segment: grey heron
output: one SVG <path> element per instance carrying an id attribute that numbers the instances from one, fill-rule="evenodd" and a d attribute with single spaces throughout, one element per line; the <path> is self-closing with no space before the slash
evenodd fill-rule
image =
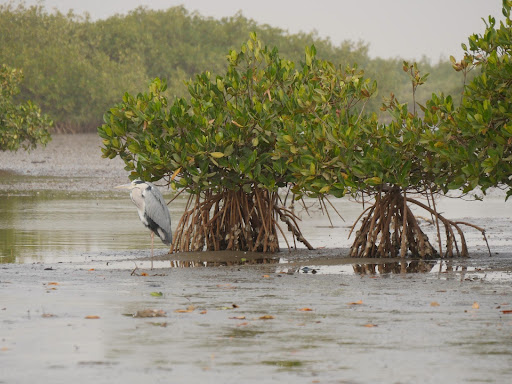
<path id="1" fill-rule="evenodd" d="M 172 243 L 171 220 L 169 211 L 162 195 L 158 188 L 154 184 L 140 180 L 135 180 L 128 184 L 120 185 L 114 188 L 125 189 L 129 189 L 131 199 L 137 208 L 139 217 L 141 221 L 151 232 L 151 269 L 153 269 L 153 257 L 154 237 L 155 233 L 161 239 L 164 244 L 169 245 Z"/>

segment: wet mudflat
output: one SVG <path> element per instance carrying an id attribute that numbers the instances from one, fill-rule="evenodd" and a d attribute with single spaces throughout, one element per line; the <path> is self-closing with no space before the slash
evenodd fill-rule
<path id="1" fill-rule="evenodd" d="M 406 261 L 353 260 L 346 257 L 352 239 L 347 239 L 351 224 L 361 211 L 361 206 L 344 199 L 334 202 L 346 222 L 332 214 L 332 227 L 313 201 L 308 201 L 309 212 L 296 208 L 303 221 L 302 229 L 317 250 L 311 252 L 301 248 L 272 255 L 244 253 L 198 253 L 167 255 L 167 249 L 158 243 L 155 269 L 149 270 L 149 235 L 138 220 L 136 211 L 127 194 L 111 192 L 111 187 L 125 181 L 122 166 L 109 164 L 107 170 L 86 150 L 78 161 L 66 151 L 59 150 L 60 146 L 96 143 L 96 137 L 57 137 L 47 151 L 35 152 L 28 156 L 0 154 L 0 227 L 0 383 L 138 382 L 235 383 L 303 383 L 512 382 L 512 206 L 499 195 L 479 202 L 445 199 L 438 202 L 445 216 L 485 227 L 493 255 L 489 257 L 480 233 L 469 228 L 466 232 L 471 258 L 463 260 Z M 175 226 L 185 203 L 179 198 L 170 207 Z M 91 165 L 81 177 L 72 176 L 83 161 Z M 431 239 L 435 238 L 433 225 L 424 228 Z"/>
<path id="2" fill-rule="evenodd" d="M 6 264 L 1 267 L 0 356 L 3 368 L 0 383 L 27 383 L 44 376 L 46 382 L 176 382 L 199 383 L 208 382 L 231 383 L 292 382 L 307 383 L 438 382 L 509 382 L 512 377 L 512 303 L 511 270 L 481 270 L 477 267 L 456 265 L 449 272 L 443 264 L 440 272 L 399 274 L 360 275 L 352 273 L 322 273 L 322 265 L 313 266 L 298 259 L 291 265 L 274 263 L 206 268 L 160 268 L 152 271 L 110 268 L 92 269 L 88 263 L 36 264 Z"/>

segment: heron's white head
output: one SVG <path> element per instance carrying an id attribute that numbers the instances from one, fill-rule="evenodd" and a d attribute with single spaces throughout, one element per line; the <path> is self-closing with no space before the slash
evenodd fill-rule
<path id="1" fill-rule="evenodd" d="M 125 189 L 132 190 L 138 186 L 145 184 L 145 182 L 141 180 L 137 179 L 138 180 L 133 180 L 132 182 L 127 184 L 119 185 L 113 188 L 120 189 Z"/>

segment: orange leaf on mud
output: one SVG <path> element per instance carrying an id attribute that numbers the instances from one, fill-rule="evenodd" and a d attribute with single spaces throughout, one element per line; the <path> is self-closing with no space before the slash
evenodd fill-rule
<path id="1" fill-rule="evenodd" d="M 375 327 L 379 326 L 378 325 L 370 323 L 366 324 L 363 326 L 369 328 Z"/>
<path id="2" fill-rule="evenodd" d="M 86 316 L 85 319 L 100 319 L 100 317 L 96 315 L 88 315 L 90 316 Z"/>
<path id="3" fill-rule="evenodd" d="M 262 275 L 263 278 L 268 278 L 271 276 L 267 275 Z"/>
<path id="4" fill-rule="evenodd" d="M 473 309 L 479 309 L 480 307 L 478 303 L 479 302 L 474 302 L 472 306 Z"/>
<path id="5" fill-rule="evenodd" d="M 305 307 L 304 308 L 300 308 L 299 311 L 306 311 L 304 312 L 309 311 L 313 311 L 313 309 Z"/>
<path id="6" fill-rule="evenodd" d="M 439 303 L 434 301 L 435 302 L 432 302 L 431 301 L 430 306 L 435 307 L 441 306 L 440 305 Z"/>
<path id="7" fill-rule="evenodd" d="M 133 317 L 135 318 L 139 318 L 158 317 L 165 317 L 166 312 L 162 310 L 146 309 L 145 310 L 137 311 Z"/>
<path id="8" fill-rule="evenodd" d="M 360 305 L 364 303 L 362 302 L 364 301 L 360 300 L 356 302 L 354 302 L 346 303 L 349 305 Z"/>
<path id="9" fill-rule="evenodd" d="M 505 314 L 512 314 L 512 310 L 502 310 L 502 313 Z"/>
<path id="10" fill-rule="evenodd" d="M 199 313 L 201 314 L 206 314 L 207 312 L 207 310 L 204 310 Z"/>
<path id="11" fill-rule="evenodd" d="M 89 269 L 89 271 L 96 271 L 94 270 L 96 269 L 93 268 Z"/>
<path id="12" fill-rule="evenodd" d="M 141 276 L 148 276 L 148 274 L 144 272 L 143 273 L 142 271 Z"/>
<path id="13" fill-rule="evenodd" d="M 275 318 L 271 315 L 265 315 L 258 318 L 261 320 L 268 320 L 273 319 Z"/>
<path id="14" fill-rule="evenodd" d="M 230 317 L 229 319 L 241 320 L 245 320 L 247 318 L 244 316 L 237 316 L 235 317 Z"/>
<path id="15" fill-rule="evenodd" d="M 50 282 L 46 285 L 59 285 L 59 283 L 57 282 Z"/>
<path id="16" fill-rule="evenodd" d="M 188 309 L 178 309 L 173 312 L 180 313 L 189 313 L 194 311 L 195 310 L 195 306 L 191 305 L 186 308 Z"/>

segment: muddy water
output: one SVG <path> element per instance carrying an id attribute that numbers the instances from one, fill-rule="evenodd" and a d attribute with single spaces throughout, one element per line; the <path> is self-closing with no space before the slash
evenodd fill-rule
<path id="1" fill-rule="evenodd" d="M 150 247 L 149 233 L 139 221 L 135 206 L 131 202 L 128 195 L 107 191 L 90 193 L 47 191 L 13 192 L 0 192 L 0 263 L 15 262 L 19 263 L 80 261 L 86 256 L 131 250 L 133 256 L 148 257 Z M 350 227 L 362 211 L 362 206 L 348 199 L 333 199 L 332 203 L 343 218 L 341 219 L 332 208 L 327 217 L 316 200 L 306 200 L 306 209 L 298 204 L 294 210 L 301 220 L 301 228 L 306 237 L 315 248 L 326 249 L 349 248 L 352 240 L 348 238 Z M 505 203 L 502 196 L 488 198 L 485 202 L 445 198 L 438 201 L 439 208 L 448 218 L 470 222 L 485 228 L 493 250 L 506 251 L 512 244 L 509 228 L 512 223 L 512 202 Z M 479 231 L 467 227 L 466 237 L 471 250 L 475 252 L 486 252 L 486 246 Z M 185 208 L 186 197 L 179 197 L 170 206 L 174 228 Z M 436 239 L 434 226 L 425 222 L 424 229 L 432 240 Z M 156 253 L 162 255 L 168 250 L 160 241 L 155 240 Z M 302 244 L 294 242 L 292 236 L 287 236 L 288 243 L 293 248 L 303 248 Z M 281 248 L 287 249 L 287 243 L 281 238 Z M 56 182 L 48 177 L 46 183 Z M 419 216 L 426 214 L 416 211 Z M 172 195 L 165 195 L 169 200 Z"/>
<path id="2" fill-rule="evenodd" d="M 2 261 L 23 263 L 36 262 L 51 262 L 80 260 L 82 254 L 114 250 L 124 250 L 149 249 L 151 243 L 149 233 L 139 221 L 135 206 L 131 202 L 128 195 L 115 197 L 111 195 L 83 194 L 44 191 L 35 194 L 5 195 L 0 199 L 0 214 L 3 218 L 0 222 L 0 256 Z M 178 200 L 173 205 L 172 213 L 175 218 L 181 208 L 183 210 L 184 202 Z M 154 246 L 159 252 L 164 246 L 158 241 Z"/>
<path id="3" fill-rule="evenodd" d="M 417 262 L 413 260 L 356 260 L 347 258 L 349 227 L 363 208 L 347 199 L 333 201 L 345 222 L 331 212 L 332 226 L 313 201 L 308 201 L 308 212 L 296 206 L 304 233 L 317 250 L 298 249 L 265 256 L 243 252 L 195 253 L 168 256 L 166 247 L 157 242 L 156 270 L 149 270 L 150 235 L 140 222 L 128 195 L 104 192 L 9 191 L 0 193 L 0 378 L 0 383 L 68 382 L 125 383 L 399 383 L 512 382 L 512 205 L 499 197 L 488 198 L 484 203 L 445 199 L 439 201 L 439 209 L 452 219 L 468 221 L 486 228 L 493 255 L 489 257 L 479 231 L 466 230 L 471 259 Z M 178 198 L 170 207 L 175 226 L 184 206 L 185 200 Z M 140 317 L 137 313 L 158 314 L 163 317 Z M 425 229 L 432 239 L 434 228 L 426 224 Z"/>

